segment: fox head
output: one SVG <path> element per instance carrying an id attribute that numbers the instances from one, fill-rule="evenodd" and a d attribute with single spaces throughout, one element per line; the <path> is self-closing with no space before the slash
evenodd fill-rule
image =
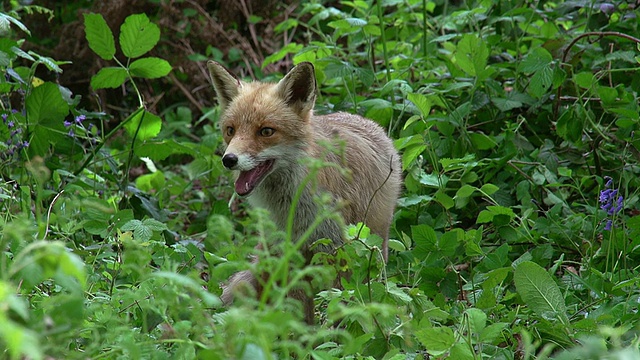
<path id="1" fill-rule="evenodd" d="M 305 150 L 310 140 L 309 123 L 317 94 L 317 86 L 313 64 L 307 62 L 297 64 L 279 83 L 245 82 L 240 80 L 223 66 L 215 61 L 208 61 L 208 67 L 221 110 L 220 127 L 227 147 L 221 161 L 226 168 L 240 171 L 235 184 L 235 190 L 240 196 L 248 195 L 275 171 L 286 168 L 295 163 L 306 154 Z"/>

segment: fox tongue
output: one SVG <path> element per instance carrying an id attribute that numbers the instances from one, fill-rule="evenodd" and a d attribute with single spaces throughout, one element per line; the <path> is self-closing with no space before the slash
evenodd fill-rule
<path id="1" fill-rule="evenodd" d="M 247 171 L 241 171 L 235 183 L 235 189 L 237 194 L 242 196 L 247 195 L 254 190 L 254 189 L 268 172 L 271 168 L 274 160 L 268 160 L 261 163 L 252 169 Z"/>

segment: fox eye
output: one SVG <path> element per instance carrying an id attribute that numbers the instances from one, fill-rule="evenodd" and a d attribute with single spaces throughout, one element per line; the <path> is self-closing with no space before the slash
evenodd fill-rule
<path id="1" fill-rule="evenodd" d="M 267 127 L 263 127 L 265 128 L 261 128 L 259 132 L 260 136 L 266 137 L 270 137 L 271 136 L 275 133 L 275 129 Z"/>
<path id="2" fill-rule="evenodd" d="M 229 126 L 226 129 L 226 135 L 229 136 L 233 136 L 235 132 L 235 129 L 233 127 Z"/>

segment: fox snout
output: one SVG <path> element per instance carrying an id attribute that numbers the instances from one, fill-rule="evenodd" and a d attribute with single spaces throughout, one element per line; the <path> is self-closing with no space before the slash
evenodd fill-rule
<path id="1" fill-rule="evenodd" d="M 222 162 L 224 166 L 228 169 L 233 169 L 237 166 L 239 159 L 237 155 L 233 153 L 226 153 L 222 158 Z"/>

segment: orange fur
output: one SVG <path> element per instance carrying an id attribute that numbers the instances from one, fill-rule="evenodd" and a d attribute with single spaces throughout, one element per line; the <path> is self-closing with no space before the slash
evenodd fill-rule
<path id="1" fill-rule="evenodd" d="M 402 181 L 400 159 L 391 141 L 379 125 L 363 117 L 342 112 L 321 116 L 312 114 L 317 92 L 314 68 L 310 63 L 302 63 L 293 68 L 279 83 L 245 82 L 239 80 L 220 64 L 210 61 L 208 65 L 222 111 L 220 125 L 227 147 L 222 161 L 228 169 L 240 171 L 235 190 L 246 195 L 251 205 L 268 209 L 279 228 L 285 228 L 293 196 L 309 172 L 305 164 L 304 158 L 317 158 L 334 163 L 349 170 L 347 177 L 338 168 L 331 166 L 320 168 L 315 183 L 305 188 L 296 210 L 293 233 L 295 240 L 305 232 L 317 217 L 318 209 L 313 197 L 315 189 L 331 194 L 333 199 L 342 203 L 341 214 L 345 223 L 364 222 L 376 234 L 384 239 L 382 253 L 386 262 L 389 230 Z M 343 224 L 334 220 L 325 220 L 314 231 L 308 242 L 323 238 L 332 239 L 332 245 L 311 251 L 307 245 L 301 249 L 308 262 L 316 251 L 330 251 L 344 242 Z M 221 298 L 227 304 L 232 301 L 234 289 L 245 283 L 257 289 L 258 283 L 250 272 L 246 271 L 233 275 Z M 329 153 L 323 144 L 335 144 L 343 150 Z M 303 299 L 308 307 L 309 299 Z"/>

